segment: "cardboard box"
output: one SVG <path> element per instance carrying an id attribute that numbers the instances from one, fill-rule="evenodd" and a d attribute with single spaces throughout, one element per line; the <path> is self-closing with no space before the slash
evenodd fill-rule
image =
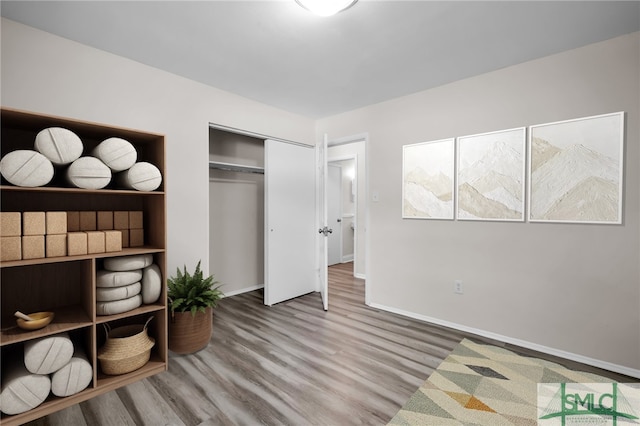
<path id="1" fill-rule="evenodd" d="M 88 254 L 105 253 L 105 235 L 103 231 L 90 231 L 86 232 L 87 236 L 87 246 Z"/>
<path id="2" fill-rule="evenodd" d="M 22 253 L 21 236 L 2 236 L 0 239 L 0 261 L 22 260 Z"/>
<path id="3" fill-rule="evenodd" d="M 114 252 L 122 250 L 122 231 L 116 230 L 110 230 L 104 231 L 105 237 L 105 252 Z"/>
<path id="4" fill-rule="evenodd" d="M 23 212 L 22 215 L 23 232 L 22 233 L 23 236 L 30 236 L 45 235 L 46 231 L 46 223 L 45 212 Z"/>
<path id="5" fill-rule="evenodd" d="M 45 246 L 46 257 L 54 257 L 67 256 L 67 233 L 63 234 L 52 234 L 44 236 L 46 240 L 45 242 L 46 248 Z"/>
<path id="6" fill-rule="evenodd" d="M 67 232 L 76 232 L 80 231 L 80 212 L 78 211 L 67 211 Z"/>
<path id="7" fill-rule="evenodd" d="M 129 247 L 139 247 L 144 246 L 144 231 L 141 229 L 130 229 L 129 232 Z"/>
<path id="8" fill-rule="evenodd" d="M 80 255 L 85 255 L 88 253 L 87 238 L 87 234 L 84 232 L 71 232 L 67 234 L 67 252 L 69 256 Z"/>
<path id="9" fill-rule="evenodd" d="M 127 211 L 115 211 L 113 212 L 114 216 L 114 229 L 117 230 L 124 230 L 129 229 L 129 212 Z"/>
<path id="10" fill-rule="evenodd" d="M 80 211 L 80 231 L 97 231 L 97 216 L 95 211 Z"/>
<path id="11" fill-rule="evenodd" d="M 125 230 L 120 230 L 122 238 L 122 248 L 126 248 L 130 247 L 129 240 L 129 230 L 127 229 Z"/>
<path id="12" fill-rule="evenodd" d="M 45 217 L 46 215 L 46 235 L 58 235 L 67 233 L 67 213 L 58 211 L 47 211 Z"/>
<path id="13" fill-rule="evenodd" d="M 20 212 L 0 212 L 0 237 L 19 237 L 22 235 L 21 220 L 21 216 L 22 216 Z"/>
<path id="14" fill-rule="evenodd" d="M 129 214 L 129 229 L 143 229 L 143 212 L 141 211 L 130 211 Z"/>
<path id="15" fill-rule="evenodd" d="M 22 235 L 22 259 L 36 259 L 45 257 L 45 235 Z"/>
<path id="16" fill-rule="evenodd" d="M 114 222 L 113 211 L 97 211 L 97 230 L 101 231 L 110 230 L 114 230 Z"/>

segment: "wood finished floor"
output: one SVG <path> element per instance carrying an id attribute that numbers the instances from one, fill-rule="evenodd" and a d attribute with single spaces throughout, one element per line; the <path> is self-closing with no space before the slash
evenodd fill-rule
<path id="1" fill-rule="evenodd" d="M 207 348 L 193 355 L 170 355 L 169 371 L 108 393 L 32 422 L 28 425 L 91 425 L 313 425 L 385 425 L 466 334 L 367 307 L 364 303 L 364 281 L 352 277 L 352 263 L 330 267 L 330 310 L 323 311 L 319 293 L 310 294 L 269 308 L 262 304 L 263 291 L 255 291 L 223 299 L 215 311 L 213 337 Z"/>

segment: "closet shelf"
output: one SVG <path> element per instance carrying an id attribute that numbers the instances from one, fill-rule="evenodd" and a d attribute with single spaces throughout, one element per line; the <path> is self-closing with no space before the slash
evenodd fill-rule
<path id="1" fill-rule="evenodd" d="M 264 174 L 264 168 L 262 167 L 250 166 L 230 163 L 213 161 L 209 161 L 209 169 L 215 169 L 245 173 L 249 173 Z"/>

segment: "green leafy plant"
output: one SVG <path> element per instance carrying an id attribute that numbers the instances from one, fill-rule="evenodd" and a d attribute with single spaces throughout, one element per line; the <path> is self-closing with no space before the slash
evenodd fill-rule
<path id="1" fill-rule="evenodd" d="M 171 277 L 167 280 L 168 288 L 168 296 L 172 313 L 177 312 L 191 312 L 192 316 L 199 312 L 204 312 L 207 307 L 215 308 L 218 302 L 224 295 L 219 288 L 221 284 L 214 280 L 213 275 L 203 279 L 203 274 L 200 268 L 201 261 L 199 261 L 193 274 L 191 276 L 184 265 L 184 273 L 178 267 L 176 277 Z"/>

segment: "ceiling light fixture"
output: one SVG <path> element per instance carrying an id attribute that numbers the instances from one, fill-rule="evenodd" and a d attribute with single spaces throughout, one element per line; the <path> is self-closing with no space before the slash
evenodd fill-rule
<path id="1" fill-rule="evenodd" d="M 311 12 L 319 16 L 323 16 L 324 17 L 333 15 L 354 5 L 358 0 L 295 0 L 299 5 Z"/>

